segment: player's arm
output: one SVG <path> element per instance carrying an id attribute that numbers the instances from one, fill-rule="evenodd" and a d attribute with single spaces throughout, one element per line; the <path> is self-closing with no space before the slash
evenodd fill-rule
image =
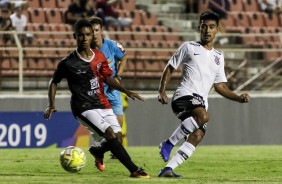
<path id="1" fill-rule="evenodd" d="M 53 78 L 52 78 L 49 83 L 48 90 L 48 102 L 49 102 L 48 106 L 45 111 L 44 114 L 44 118 L 46 119 L 50 119 L 50 118 L 52 114 L 52 113 L 57 111 L 55 107 L 55 99 L 57 88 L 57 84 L 53 82 Z"/>
<path id="2" fill-rule="evenodd" d="M 242 103 L 246 103 L 250 101 L 250 96 L 246 93 L 244 93 L 240 95 L 238 95 L 231 91 L 227 85 L 225 84 L 227 83 L 215 83 L 214 85 L 215 91 L 224 97 L 228 99 Z"/>
<path id="3" fill-rule="evenodd" d="M 110 76 L 106 78 L 104 82 L 111 87 L 124 93 L 129 97 L 133 99 L 134 101 L 136 97 L 138 99 L 140 99 L 138 100 L 144 101 L 144 99 L 136 93 L 130 91 L 120 84 L 113 78 L 111 78 Z"/>
<path id="4" fill-rule="evenodd" d="M 122 74 L 126 66 L 127 58 L 126 53 L 120 60 L 118 65 L 117 68 L 117 73 L 115 79 L 116 77 L 119 82 L 121 78 L 120 77 Z"/>
<path id="5" fill-rule="evenodd" d="M 158 98 L 159 102 L 161 102 L 163 104 L 167 104 L 168 102 L 168 98 L 165 91 L 166 89 L 166 87 L 170 80 L 173 72 L 175 70 L 169 63 L 165 68 L 161 77 L 159 88 L 158 92 L 159 92 Z"/>

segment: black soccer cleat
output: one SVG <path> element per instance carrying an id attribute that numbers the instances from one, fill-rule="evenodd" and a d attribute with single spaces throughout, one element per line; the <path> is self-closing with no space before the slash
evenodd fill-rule
<path id="1" fill-rule="evenodd" d="M 130 176 L 130 177 L 137 178 L 147 179 L 151 177 L 143 170 L 145 169 L 139 168 L 138 169 L 138 170 L 131 173 Z"/>
<path id="2" fill-rule="evenodd" d="M 103 162 L 104 155 L 101 153 L 100 152 L 101 147 L 99 147 L 91 146 L 89 149 L 89 151 L 93 156 L 95 159 L 95 165 L 98 170 L 103 171 L 105 170 L 105 166 Z"/>
<path id="3" fill-rule="evenodd" d="M 158 177 L 162 177 L 177 178 L 183 178 L 183 176 L 175 173 L 173 172 L 172 168 L 168 167 L 166 167 L 160 171 L 158 175 Z"/>

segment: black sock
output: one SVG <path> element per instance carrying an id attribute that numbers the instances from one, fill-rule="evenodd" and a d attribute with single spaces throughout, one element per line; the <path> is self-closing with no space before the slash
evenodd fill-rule
<path id="1" fill-rule="evenodd" d="M 104 146 L 109 148 L 110 150 L 117 158 L 131 173 L 137 170 L 138 168 L 132 161 L 129 155 L 125 149 L 119 141 L 116 138 L 108 141 L 107 140 L 107 145 L 104 145 Z"/>
<path id="2" fill-rule="evenodd" d="M 110 146 L 108 142 L 109 141 L 104 141 L 106 142 L 101 143 L 101 152 L 104 156 L 104 153 L 110 150 Z"/>

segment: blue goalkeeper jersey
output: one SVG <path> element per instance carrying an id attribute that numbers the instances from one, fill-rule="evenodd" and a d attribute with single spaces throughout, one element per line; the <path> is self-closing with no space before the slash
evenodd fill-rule
<path id="1" fill-rule="evenodd" d="M 115 41 L 105 38 L 103 39 L 103 43 L 100 49 L 99 49 L 105 56 L 110 68 L 113 72 L 112 76 L 110 77 L 115 77 L 117 73 L 117 65 L 120 60 L 124 57 L 125 53 L 125 51 L 122 45 Z M 116 98 L 120 98 L 120 92 L 116 90 L 109 88 L 109 86 L 105 84 L 105 94 L 110 101 L 111 103 L 111 100 L 116 100 L 120 101 L 121 100 Z"/>

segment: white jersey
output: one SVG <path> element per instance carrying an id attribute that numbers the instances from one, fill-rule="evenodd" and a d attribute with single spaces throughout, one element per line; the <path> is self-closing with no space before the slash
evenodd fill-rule
<path id="1" fill-rule="evenodd" d="M 171 58 L 167 63 L 176 69 L 182 64 L 183 76 L 180 84 L 176 90 L 173 96 L 173 100 L 174 100 L 180 97 L 189 95 L 193 96 L 193 92 L 203 97 L 207 109 L 208 105 L 207 97 L 208 99 L 208 94 L 214 83 L 228 82 L 227 81 L 224 69 L 224 57 L 222 53 L 214 49 L 208 50 L 198 43 L 193 41 L 188 41 L 183 43 L 177 51 Z"/>

